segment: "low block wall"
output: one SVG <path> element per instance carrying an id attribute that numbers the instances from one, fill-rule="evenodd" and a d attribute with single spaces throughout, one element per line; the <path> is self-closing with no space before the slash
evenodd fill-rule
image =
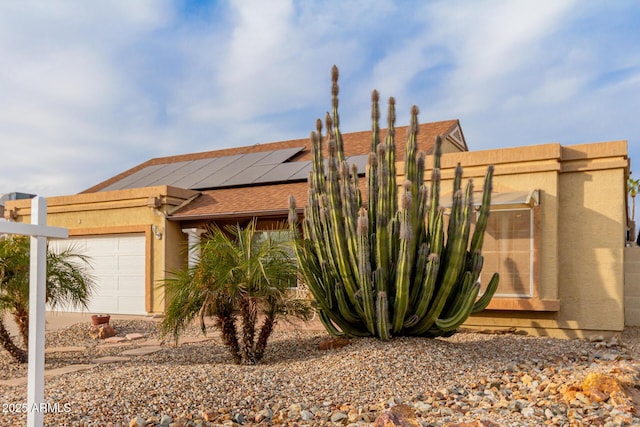
<path id="1" fill-rule="evenodd" d="M 625 326 L 640 326 L 640 247 L 636 246 L 624 248 L 624 264 L 625 282 L 624 286 Z"/>

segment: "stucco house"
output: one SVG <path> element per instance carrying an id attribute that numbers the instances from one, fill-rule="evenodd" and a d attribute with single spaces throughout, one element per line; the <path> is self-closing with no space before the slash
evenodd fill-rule
<path id="1" fill-rule="evenodd" d="M 625 185 L 629 170 L 626 140 L 567 146 L 556 143 L 524 147 L 470 152 L 458 119 L 420 125 L 418 147 L 431 155 L 437 134 L 445 140 L 442 161 L 443 195 L 450 191 L 455 165 L 462 164 L 465 178 L 474 178 L 479 191 L 488 164 L 495 166 L 492 212 L 484 248 L 486 260 L 482 280 L 486 280 L 496 270 L 502 275 L 499 290 L 487 310 L 469 319 L 467 326 L 497 328 L 516 327 L 533 333 L 561 336 L 580 336 L 621 331 L 625 324 L 624 248 L 627 223 Z M 242 223 L 257 217 L 259 227 L 266 232 L 287 218 L 287 197 L 293 193 L 301 208 L 306 200 L 308 172 L 311 168 L 311 148 L 307 138 L 152 159 L 77 194 L 48 198 L 48 224 L 69 228 L 70 239 L 52 244 L 73 244 L 92 258 L 99 289 L 90 306 L 90 312 L 144 314 L 163 313 L 165 304 L 161 282 L 169 271 L 185 266 L 194 255 L 188 253 L 188 243 L 196 242 L 208 224 Z M 346 157 L 364 174 L 371 137 L 368 131 L 343 134 Z M 30 220 L 30 202 L 17 200 L 6 203 L 5 218 L 25 222 Z M 396 128 L 396 149 L 397 171 L 403 171 L 405 127 Z M 427 158 L 425 177 L 430 177 L 430 157 Z"/>

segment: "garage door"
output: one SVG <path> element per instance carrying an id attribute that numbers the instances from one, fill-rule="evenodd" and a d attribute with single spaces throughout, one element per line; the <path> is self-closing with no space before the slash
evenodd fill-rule
<path id="1" fill-rule="evenodd" d="M 89 304 L 88 312 L 93 313 L 116 314 L 146 314 L 145 305 L 145 239 L 143 234 L 124 234 L 118 235 L 87 237 L 73 237 L 63 240 L 50 240 L 51 249 L 71 247 L 74 252 L 82 253 L 90 258 L 91 272 L 95 280 L 95 289 Z M 72 307 L 64 309 L 72 311 Z"/>

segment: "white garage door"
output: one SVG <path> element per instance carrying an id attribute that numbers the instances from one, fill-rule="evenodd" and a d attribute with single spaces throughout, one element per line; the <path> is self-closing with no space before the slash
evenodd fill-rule
<path id="1" fill-rule="evenodd" d="M 88 313 L 119 314 L 146 314 L 145 305 L 145 239 L 143 234 L 124 234 L 117 235 L 86 237 L 73 237 L 63 240 L 51 240 L 50 244 L 53 249 L 71 247 L 74 252 L 82 253 L 90 258 L 91 268 L 91 273 L 95 280 L 95 289 L 89 304 Z M 73 310 L 71 307 L 64 310 Z"/>

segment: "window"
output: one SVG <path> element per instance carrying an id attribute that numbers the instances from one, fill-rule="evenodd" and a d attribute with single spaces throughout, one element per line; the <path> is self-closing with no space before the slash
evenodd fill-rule
<path id="1" fill-rule="evenodd" d="M 534 297 L 533 264 L 533 210 L 525 208 L 514 209 L 493 210 L 489 217 L 483 246 L 484 264 L 481 276 L 481 283 L 487 283 L 494 272 L 498 272 L 500 276 L 499 286 L 495 297 Z"/>

